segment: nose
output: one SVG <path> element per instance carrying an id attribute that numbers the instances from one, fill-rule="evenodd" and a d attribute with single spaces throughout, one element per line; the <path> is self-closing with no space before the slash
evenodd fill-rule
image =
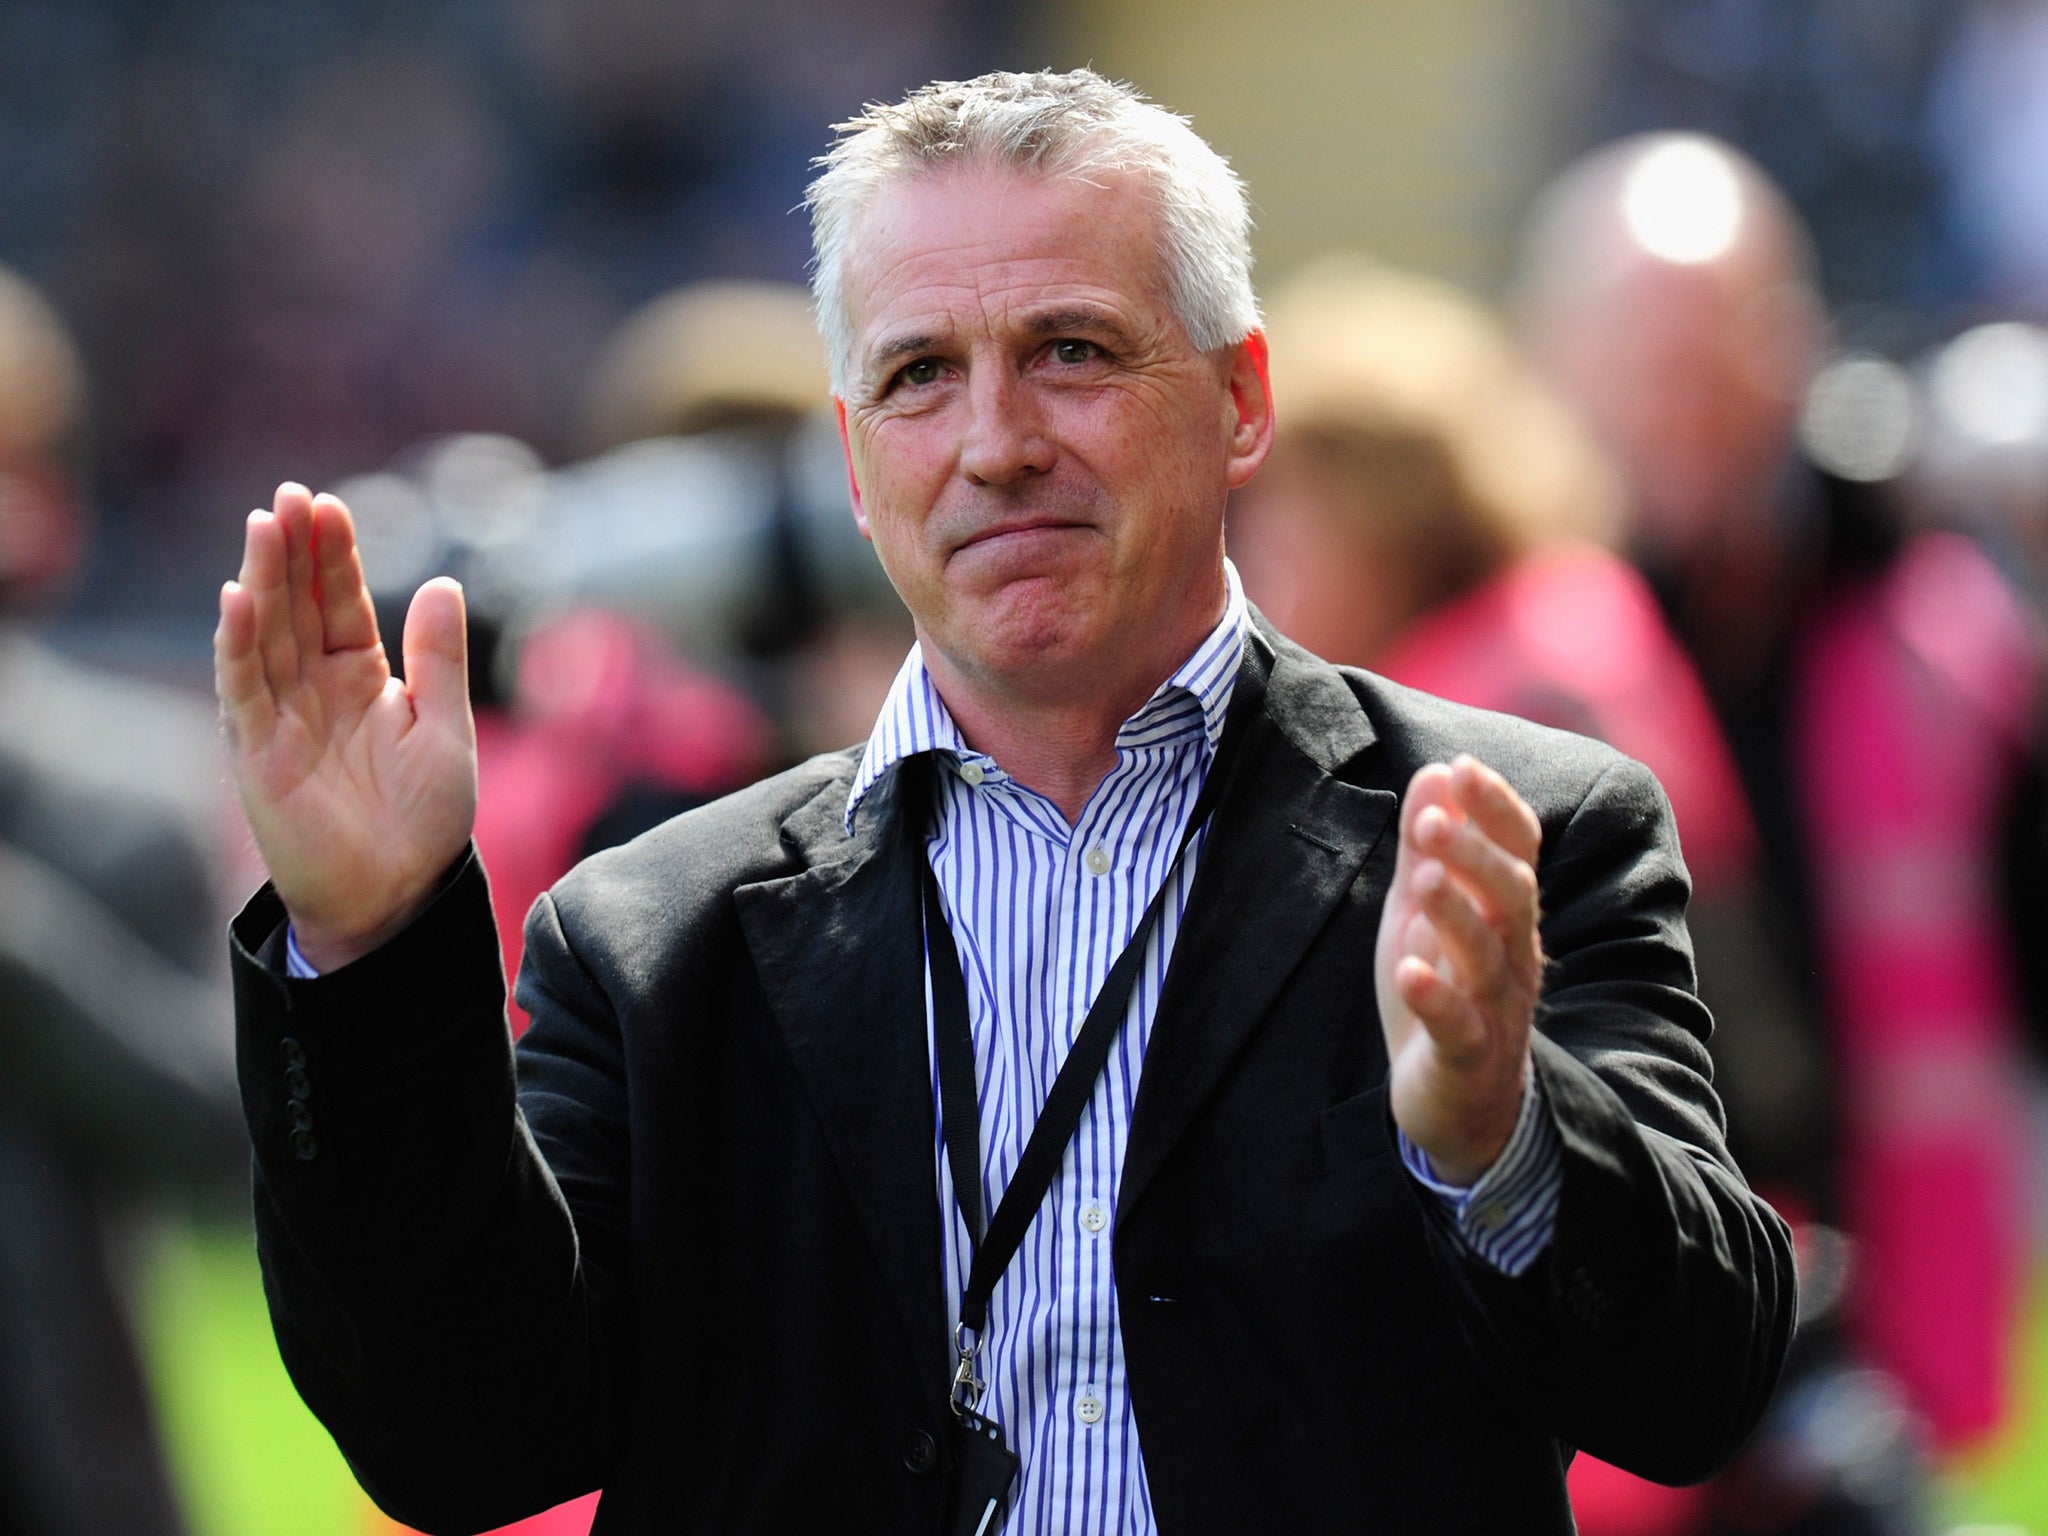
<path id="1" fill-rule="evenodd" d="M 967 420 L 960 452 L 960 470 L 972 483 L 1003 487 L 1051 469 L 1056 449 L 1033 389 L 1007 369 L 983 367 L 974 371 L 967 392 Z"/>

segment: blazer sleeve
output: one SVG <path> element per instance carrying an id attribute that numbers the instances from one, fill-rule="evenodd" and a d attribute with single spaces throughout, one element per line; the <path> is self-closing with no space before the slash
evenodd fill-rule
<path id="1" fill-rule="evenodd" d="M 1563 1178 L 1553 1242 L 1538 1263 L 1516 1279 L 1503 1276 L 1459 1243 L 1438 1211 L 1427 1224 L 1435 1263 L 1449 1279 L 1461 1327 L 1484 1366 L 1562 1440 L 1652 1479 L 1677 1484 L 1705 1479 L 1732 1457 L 1767 1405 L 1795 1324 L 1795 1282 L 1789 1228 L 1749 1187 L 1730 1158 L 1706 1046 L 1711 1021 L 1697 998 L 1683 911 L 1689 888 L 1668 804 L 1649 771 L 1623 758 L 1603 771 L 1561 825 L 1549 826 L 1539 868 L 1547 972 L 1533 1049 L 1535 1071 L 1563 1148 Z"/>
<path id="2" fill-rule="evenodd" d="M 617 1031 L 600 990 L 582 976 L 545 907 L 537 910 L 526 953 L 564 1040 L 574 1040 L 588 1141 L 559 1180 L 542 1155 L 517 1100 L 500 953 L 483 872 L 472 850 L 417 921 L 376 952 L 319 979 L 288 979 L 281 963 L 283 909 L 267 886 L 235 921 L 232 934 L 240 1086 L 255 1153 L 255 1211 L 263 1281 L 283 1359 L 304 1399 L 333 1435 L 366 1490 L 393 1517 L 434 1536 L 491 1529 L 591 1490 L 604 1478 L 620 1261 L 617 1211 L 623 1202 L 622 1136 L 609 1122 L 623 1101 Z"/>

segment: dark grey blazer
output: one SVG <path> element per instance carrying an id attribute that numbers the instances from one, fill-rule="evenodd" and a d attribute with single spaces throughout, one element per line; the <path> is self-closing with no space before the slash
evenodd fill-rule
<path id="1" fill-rule="evenodd" d="M 1793 1324 L 1788 1232 L 1727 1160 L 1682 915 L 1687 886 L 1666 802 L 1646 770 L 1593 742 L 1448 704 L 1321 661 L 1262 633 L 1276 664 L 1236 789 L 1216 812 L 1147 1053 L 1116 1213 L 1114 1251 L 1127 1370 L 1161 1532 L 1567 1532 L 1563 1472 L 1575 1445 L 1667 1481 L 1705 1477 L 1730 1454 L 1766 1402 Z M 941 1521 L 947 1352 L 916 872 L 921 843 L 885 784 L 849 838 L 841 821 L 857 753 L 818 759 L 584 863 L 533 910 L 519 995 L 536 1020 L 512 1067 L 484 880 L 469 860 L 415 925 L 375 955 L 319 981 L 286 982 L 273 961 L 280 908 L 266 891 L 235 925 L 243 1084 L 257 1155 L 257 1210 L 266 1281 L 286 1364 L 371 1491 L 395 1516 L 431 1532 L 478 1531 L 602 1484 L 599 1533 L 936 1532 Z M 1373 937 L 1394 863 L 1397 796 L 1417 767 L 1462 749 L 1499 766 L 1540 814 L 1548 980 L 1535 1062 L 1566 1158 L 1555 1244 L 1513 1281 L 1464 1253 L 1395 1156 L 1372 978 Z"/>

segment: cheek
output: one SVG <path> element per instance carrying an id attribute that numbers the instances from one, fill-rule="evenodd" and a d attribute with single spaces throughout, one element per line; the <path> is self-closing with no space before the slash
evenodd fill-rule
<path id="1" fill-rule="evenodd" d="M 951 412 L 940 408 L 916 415 L 894 417 L 879 423 L 864 436 L 857 459 L 863 470 L 881 484 L 915 487 L 943 479 L 955 457 L 958 433 Z"/>
<path id="2" fill-rule="evenodd" d="M 1063 445 L 1080 459 L 1097 482 L 1117 500 L 1167 502 L 1191 514 L 1202 501 L 1220 505 L 1224 489 L 1224 443 L 1217 419 L 1197 400 L 1153 397 L 1146 394 L 1116 394 L 1106 399 L 1094 395 L 1062 401 L 1052 424 Z M 1170 537 L 1180 519 L 1170 519 L 1150 531 L 1157 537 Z"/>

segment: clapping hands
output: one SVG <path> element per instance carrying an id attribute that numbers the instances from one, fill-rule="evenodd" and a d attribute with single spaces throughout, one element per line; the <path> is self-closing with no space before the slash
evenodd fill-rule
<path id="1" fill-rule="evenodd" d="M 1446 1182 L 1468 1186 L 1484 1173 L 1505 1146 L 1517 1121 L 1529 1065 L 1531 1029 L 1543 973 L 1535 867 L 1542 831 L 1533 812 L 1499 774 L 1467 755 L 1448 766 L 1434 763 L 1416 772 L 1402 807 L 1395 879 L 1382 916 L 1375 956 L 1376 987 L 1389 1058 L 1390 1096 L 1395 1121 Z"/>

